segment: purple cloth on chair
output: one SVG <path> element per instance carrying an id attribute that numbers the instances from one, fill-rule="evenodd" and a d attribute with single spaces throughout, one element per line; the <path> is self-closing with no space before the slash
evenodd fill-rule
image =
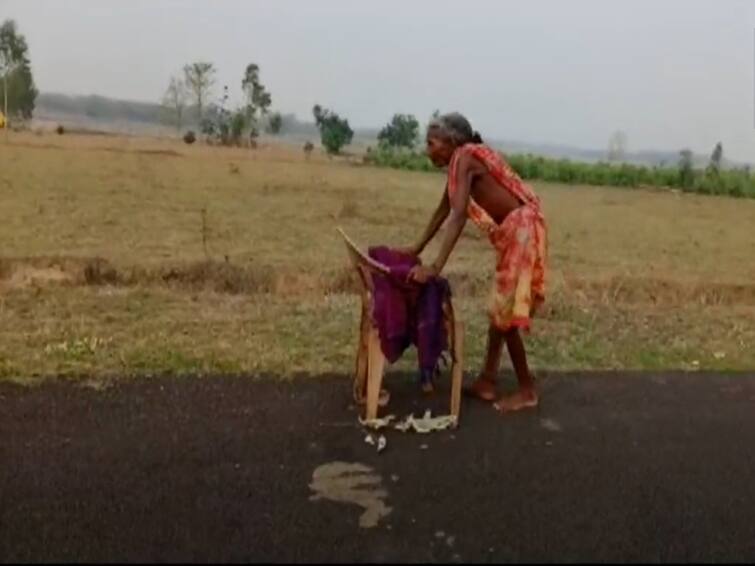
<path id="1" fill-rule="evenodd" d="M 368 253 L 371 258 L 387 266 L 391 270 L 389 275 L 374 274 L 374 309 L 372 314 L 379 333 L 383 352 L 390 363 L 397 361 L 406 349 L 413 343 L 417 348 L 420 374 L 423 381 L 430 380 L 435 373 L 441 354 L 448 349 L 448 339 L 443 319 L 443 303 L 450 295 L 450 286 L 445 278 L 437 277 L 423 285 L 407 281 L 407 277 L 412 268 L 420 263 L 417 257 L 401 253 L 386 247 L 381 246 L 369 248 Z"/>

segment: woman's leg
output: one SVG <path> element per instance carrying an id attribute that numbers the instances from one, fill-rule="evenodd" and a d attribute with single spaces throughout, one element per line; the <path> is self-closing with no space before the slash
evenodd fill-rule
<path id="1" fill-rule="evenodd" d="M 482 373 L 470 386 L 465 389 L 465 393 L 486 401 L 493 401 L 497 398 L 496 385 L 497 375 L 501 357 L 504 337 L 503 333 L 491 324 L 489 327 L 487 349 L 484 367 Z"/>
<path id="2" fill-rule="evenodd" d="M 492 382 L 496 382 L 502 352 L 504 335 L 501 331 L 491 324 L 488 331 L 488 344 L 483 372 L 482 376 Z"/>
<path id="3" fill-rule="evenodd" d="M 495 405 L 496 409 L 502 412 L 510 412 L 537 407 L 539 400 L 533 379 L 529 370 L 524 345 L 518 328 L 513 328 L 503 334 L 519 384 L 519 390 L 514 394 L 502 397 Z"/>

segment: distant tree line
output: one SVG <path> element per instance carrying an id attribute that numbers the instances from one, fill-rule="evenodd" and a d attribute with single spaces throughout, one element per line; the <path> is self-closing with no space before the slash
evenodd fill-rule
<path id="1" fill-rule="evenodd" d="M 671 187 L 685 192 L 755 198 L 755 178 L 748 167 L 723 169 L 723 148 L 720 141 L 712 151 L 707 168 L 701 169 L 694 167 L 692 150 L 687 149 L 681 150 L 676 166 L 659 166 L 651 167 L 606 161 L 595 163 L 576 162 L 566 159 L 552 159 L 530 154 L 514 154 L 506 156 L 507 161 L 522 178 L 569 184 L 595 185 L 629 187 Z M 377 166 L 418 171 L 437 171 L 424 153 L 416 151 L 402 151 L 386 145 L 380 145 L 376 148 L 370 148 L 364 158 L 366 164 Z"/>
<path id="2" fill-rule="evenodd" d="M 164 120 L 162 113 L 164 110 L 159 104 L 118 100 L 97 95 L 73 96 L 51 93 L 40 93 L 37 99 L 37 105 L 46 110 L 66 114 L 79 115 L 98 120 L 119 120 L 149 124 L 157 124 Z"/>

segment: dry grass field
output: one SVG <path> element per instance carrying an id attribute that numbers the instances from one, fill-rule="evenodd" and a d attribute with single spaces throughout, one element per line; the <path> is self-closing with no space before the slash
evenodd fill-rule
<path id="1" fill-rule="evenodd" d="M 408 244 L 418 236 L 443 189 L 443 175 L 367 168 L 352 160 L 314 155 L 309 162 L 296 148 L 266 147 L 254 151 L 181 144 L 176 141 L 125 137 L 12 133 L 8 142 L 0 141 L 0 377 L 29 383 L 50 375 L 100 381 L 113 377 L 166 373 L 193 375 L 218 372 L 291 377 L 332 372 L 348 374 L 353 366 L 358 306 L 345 252 L 334 227 L 341 226 L 362 244 Z M 750 369 L 755 367 L 755 201 L 678 194 L 673 192 L 535 184 L 543 200 L 550 230 L 549 300 L 527 341 L 535 369 L 673 368 Z M 478 368 L 484 346 L 485 306 L 494 259 L 486 241 L 469 226 L 450 262 L 448 273 L 468 325 L 469 372 Z M 400 363 L 411 366 L 412 355 Z"/>

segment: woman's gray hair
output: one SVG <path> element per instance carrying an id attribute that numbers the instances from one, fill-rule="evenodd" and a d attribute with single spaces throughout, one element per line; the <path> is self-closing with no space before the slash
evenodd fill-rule
<path id="1" fill-rule="evenodd" d="M 478 132 L 474 131 L 469 121 L 461 113 L 453 112 L 436 117 L 431 120 L 428 126 L 428 134 L 432 131 L 449 140 L 456 146 L 460 146 L 469 143 L 482 143 L 482 140 Z"/>

